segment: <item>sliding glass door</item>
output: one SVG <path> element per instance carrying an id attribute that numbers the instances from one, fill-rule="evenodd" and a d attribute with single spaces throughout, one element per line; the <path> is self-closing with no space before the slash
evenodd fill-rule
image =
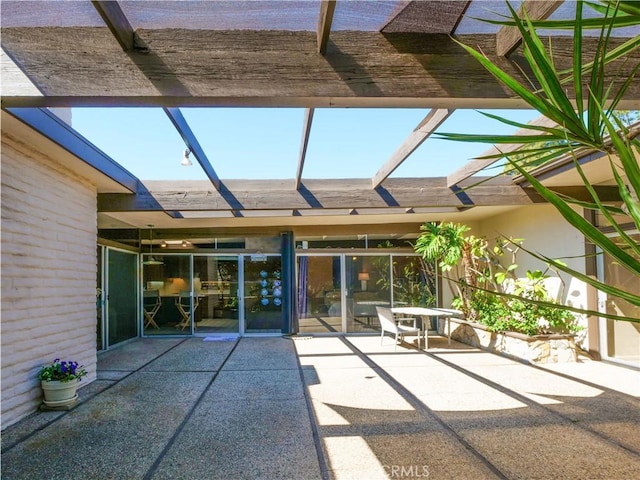
<path id="1" fill-rule="evenodd" d="M 300 333 L 316 333 L 339 332 L 343 331 L 342 312 L 342 288 L 341 255 L 304 255 L 297 258 L 298 283 L 297 288 L 298 296 L 297 301 L 298 309 L 299 329 Z"/>
<path id="2" fill-rule="evenodd" d="M 301 253 L 297 258 L 297 298 L 299 329 L 300 333 L 320 333 L 343 332 L 369 333 L 379 331 L 376 306 L 435 306 L 436 296 L 436 279 L 429 277 L 418 256 L 405 254 L 371 254 L 367 253 L 345 254 Z"/>
<path id="3" fill-rule="evenodd" d="M 134 253 L 107 248 L 107 253 L 106 286 L 105 299 L 107 348 L 123 341 L 136 337 L 138 333 L 138 315 L 137 282 L 137 274 L 138 256 Z"/>
<path id="4" fill-rule="evenodd" d="M 372 332 L 379 331 L 379 323 L 377 315 L 376 306 L 391 307 L 391 295 L 390 255 L 345 255 L 347 309 L 346 310 L 346 332 Z"/>
<path id="5" fill-rule="evenodd" d="M 281 333 L 283 324 L 283 312 L 282 308 L 284 283 L 285 279 L 282 278 L 282 268 L 281 255 L 243 255 L 243 275 L 244 333 L 252 334 Z"/>
<path id="6" fill-rule="evenodd" d="M 640 324 L 630 322 L 607 319 L 601 319 L 601 326 L 602 350 L 606 358 L 637 367 L 640 367 Z M 602 255 L 601 274 L 602 280 L 607 284 L 615 286 L 633 294 L 640 295 L 640 283 L 635 275 L 617 261 L 608 255 Z M 601 293 L 600 304 L 603 312 L 635 318 L 640 317 L 640 308 L 622 299 Z M 629 235 L 640 244 L 640 233 L 635 233 Z"/>
<path id="7" fill-rule="evenodd" d="M 238 334 L 240 330 L 240 303 L 239 260 L 237 255 L 226 256 L 194 255 L 194 292 L 197 299 L 196 320 L 196 333 L 209 334 Z"/>
<path id="8" fill-rule="evenodd" d="M 199 299 L 197 290 L 192 290 L 191 255 L 183 254 L 162 255 L 153 257 L 145 254 L 142 261 L 143 273 L 142 277 L 143 287 L 142 304 L 143 332 L 145 336 L 166 335 L 191 335 L 194 327 L 194 318 L 197 322 L 199 315 Z"/>

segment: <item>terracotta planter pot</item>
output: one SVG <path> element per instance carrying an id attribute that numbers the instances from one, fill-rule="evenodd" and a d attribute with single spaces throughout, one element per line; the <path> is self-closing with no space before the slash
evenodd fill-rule
<path id="1" fill-rule="evenodd" d="M 51 407 L 68 405 L 75 402 L 77 399 L 77 391 L 79 380 L 77 379 L 65 382 L 57 381 L 42 381 L 41 385 L 44 395 L 44 404 Z"/>

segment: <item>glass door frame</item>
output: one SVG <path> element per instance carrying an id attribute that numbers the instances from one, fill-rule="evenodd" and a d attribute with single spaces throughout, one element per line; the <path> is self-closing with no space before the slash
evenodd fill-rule
<path id="1" fill-rule="evenodd" d="M 389 277 L 392 282 L 393 269 L 393 259 L 395 256 L 408 257 L 419 257 L 420 255 L 410 251 L 391 251 L 388 249 L 353 249 L 346 251 L 340 249 L 336 249 L 332 251 L 309 249 L 296 249 L 296 265 L 298 264 L 297 259 L 302 256 L 311 257 L 340 257 L 340 285 L 341 313 L 342 319 L 340 332 L 322 332 L 314 333 L 314 335 L 343 335 L 348 333 L 351 335 L 371 335 L 371 333 L 353 332 L 347 332 L 348 322 L 348 308 L 347 263 L 347 256 L 389 256 Z M 297 287 L 299 284 L 299 269 L 296 267 L 296 276 L 295 281 Z M 390 295 L 390 301 L 393 306 L 394 296 L 393 288 L 391 288 Z M 438 288 L 436 279 L 436 289 Z"/>
<path id="2" fill-rule="evenodd" d="M 277 333 L 264 331 L 252 331 L 247 333 L 246 322 L 246 315 L 245 300 L 247 292 L 245 290 L 245 261 L 247 257 L 250 258 L 253 256 L 274 257 L 279 257 L 281 266 L 280 271 L 282 271 L 282 253 L 278 252 L 259 253 L 251 252 L 247 252 L 238 254 L 239 264 L 238 262 L 239 276 L 239 291 L 238 293 L 240 313 L 239 318 L 240 336 L 255 337 L 266 337 L 281 336 L 282 332 Z M 296 278 L 289 280 L 292 281 L 297 281 L 297 275 Z M 285 315 L 281 308 L 281 316 Z M 283 318 L 281 322 L 285 322 Z"/>
<path id="3" fill-rule="evenodd" d="M 626 361 L 617 357 L 609 356 L 608 346 L 609 342 L 608 335 L 608 319 L 600 316 L 598 320 L 600 357 L 605 360 L 637 369 L 638 367 L 637 363 Z M 604 254 L 601 248 L 596 247 L 596 263 L 597 279 L 602 282 L 605 282 L 604 273 L 605 275 Z M 597 312 L 606 313 L 607 297 L 607 293 L 597 290 Z M 628 235 L 638 235 L 640 231 L 636 229 L 624 230 Z M 619 237 L 617 233 L 613 232 L 606 235 L 611 238 Z"/>
<path id="4" fill-rule="evenodd" d="M 243 286 L 244 278 L 244 253 L 199 253 L 195 252 L 190 254 L 191 258 L 190 269 L 191 267 L 191 294 L 192 298 L 191 307 L 192 305 L 191 316 L 192 320 L 191 325 L 191 334 L 197 337 L 212 336 L 218 335 L 223 336 L 233 335 L 244 336 L 244 290 Z M 194 328 L 195 326 L 193 321 L 195 312 L 193 308 L 193 300 L 195 293 L 194 289 L 195 285 L 193 278 L 195 267 L 194 263 L 195 257 L 218 258 L 223 258 L 231 261 L 231 257 L 235 258 L 237 264 L 238 274 L 237 282 L 238 286 L 236 293 L 238 300 L 238 330 L 235 332 L 199 332 Z"/>
<path id="5" fill-rule="evenodd" d="M 194 255 L 199 255 L 196 253 L 183 253 L 173 252 L 169 253 L 161 252 L 153 256 L 189 258 L 189 283 L 190 307 L 189 311 L 190 315 L 190 321 L 189 330 L 168 334 L 153 335 L 145 334 L 144 322 L 145 318 L 143 314 L 144 303 L 144 297 L 143 293 L 145 288 L 146 280 L 144 277 L 144 259 L 151 254 L 144 252 L 138 253 L 138 260 L 137 264 L 138 272 L 137 278 L 138 278 L 137 294 L 138 298 L 138 329 L 140 338 L 182 338 L 194 336 L 194 315 L 195 311 L 194 306 L 194 284 L 193 280 L 194 266 Z"/>
<path id="6" fill-rule="evenodd" d="M 109 342 L 109 320 L 108 316 L 109 306 L 109 252 L 114 251 L 134 255 L 135 259 L 136 270 L 135 277 L 138 284 L 135 290 L 136 298 L 136 305 L 141 304 L 142 300 L 142 296 L 140 290 L 140 283 L 139 279 L 141 274 L 140 261 L 141 257 L 139 253 L 125 249 L 110 246 L 97 244 L 101 249 L 100 260 L 102 263 L 101 288 L 100 299 L 101 307 L 102 349 L 99 351 L 105 351 L 112 347 Z M 136 309 L 136 333 L 134 337 L 117 343 L 118 346 L 122 344 L 140 337 L 142 332 L 141 327 L 142 317 L 140 309 Z"/>
<path id="7" fill-rule="evenodd" d="M 107 350 L 106 321 L 106 292 L 107 276 L 105 272 L 107 261 L 107 246 L 98 244 L 99 252 L 99 258 L 97 259 L 100 264 L 98 268 L 100 272 L 99 285 L 96 286 L 96 307 L 100 309 L 100 326 L 99 324 L 101 340 L 98 352 Z"/>

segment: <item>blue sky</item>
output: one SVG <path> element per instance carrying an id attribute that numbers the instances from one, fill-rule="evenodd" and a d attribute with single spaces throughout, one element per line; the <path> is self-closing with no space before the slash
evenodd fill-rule
<path id="1" fill-rule="evenodd" d="M 301 143 L 304 108 L 182 108 L 182 112 L 220 178 L 285 179 L 295 178 Z M 372 177 L 428 113 L 428 109 L 355 109 L 316 109 L 308 145 L 303 178 L 361 178 Z M 73 108 L 73 127 L 116 161 L 142 180 L 207 179 L 195 159 L 193 167 L 180 166 L 185 144 L 161 108 Z M 461 143 L 429 138 L 393 173 L 392 177 L 446 176 L 475 156 L 482 154 L 490 145 Z M 513 128 L 491 120 L 472 110 L 458 110 L 437 130 L 442 132 L 491 133 L 512 133 Z M 537 112 L 529 110 L 492 110 L 490 111 L 524 123 L 540 116 Z"/>

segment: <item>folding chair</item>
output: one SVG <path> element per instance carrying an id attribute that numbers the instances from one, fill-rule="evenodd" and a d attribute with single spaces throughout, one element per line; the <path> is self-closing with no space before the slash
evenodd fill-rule
<path id="1" fill-rule="evenodd" d="M 180 291 L 179 295 L 176 299 L 176 306 L 182 318 L 182 320 L 175 327 L 183 330 L 191 325 L 191 295 L 190 291 Z M 194 300 L 193 311 L 195 311 L 199 303 L 198 297 L 195 297 Z"/>
<path id="2" fill-rule="evenodd" d="M 161 299 L 159 294 L 159 290 L 155 289 L 148 290 L 144 290 L 143 295 L 143 310 L 145 321 L 144 329 L 150 327 L 148 326 L 153 326 L 154 328 L 159 329 L 159 327 L 155 321 L 155 316 L 159 310 L 161 306 Z"/>

